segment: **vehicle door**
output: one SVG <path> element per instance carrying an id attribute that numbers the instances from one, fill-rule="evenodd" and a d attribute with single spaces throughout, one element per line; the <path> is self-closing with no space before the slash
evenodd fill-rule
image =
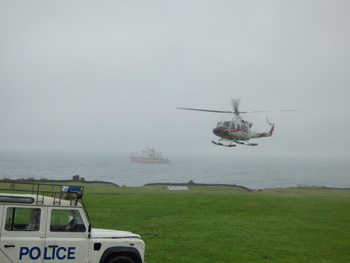
<path id="1" fill-rule="evenodd" d="M 0 259 L 1 263 L 4 262 L 38 263 L 42 263 L 42 250 L 44 242 L 44 234 L 45 210 L 46 209 L 32 206 L 14 205 L 4 205 L 3 212 L 3 218 L 1 226 L 1 234 Z"/>
<path id="2" fill-rule="evenodd" d="M 71 207 L 48 207 L 46 234 L 44 258 L 44 263 L 52 262 L 69 263 L 79 263 L 88 262 L 89 254 L 89 249 L 88 224 L 82 209 Z"/>

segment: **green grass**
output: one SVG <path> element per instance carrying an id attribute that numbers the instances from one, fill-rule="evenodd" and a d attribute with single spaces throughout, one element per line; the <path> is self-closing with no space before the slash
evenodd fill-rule
<path id="1" fill-rule="evenodd" d="M 289 189 L 273 189 L 257 192 L 245 192 L 238 188 L 226 187 L 207 187 L 192 186 L 189 191 L 168 191 L 165 186 L 151 186 L 136 188 L 96 184 L 86 186 L 84 200 L 89 212 L 93 227 L 127 230 L 140 234 L 146 243 L 146 259 L 147 263 L 158 262 L 166 263 L 177 262 L 211 262 L 219 263 L 235 262 L 350 262 L 350 190 L 316 189 L 293 188 Z"/>
<path id="2" fill-rule="evenodd" d="M 146 243 L 146 259 L 147 263 L 158 262 L 211 262 L 350 262 L 350 190 L 311 188 L 268 189 L 257 192 L 247 192 L 239 188 L 227 187 L 191 186 L 189 191 L 168 191 L 165 186 L 151 186 L 135 188 L 129 187 L 119 187 L 109 184 L 85 184 L 85 199 L 93 227 L 126 230 L 140 234 Z"/>

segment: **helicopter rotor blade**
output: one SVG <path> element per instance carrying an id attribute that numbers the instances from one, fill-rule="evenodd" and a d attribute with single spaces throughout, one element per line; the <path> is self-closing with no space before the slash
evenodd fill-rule
<path id="1" fill-rule="evenodd" d="M 208 112 L 221 113 L 235 113 L 231 111 L 225 111 L 211 110 L 203 109 L 187 108 L 183 108 L 177 107 L 177 109 L 187 110 L 200 111 Z"/>
<path id="2" fill-rule="evenodd" d="M 221 113 L 227 113 L 232 114 L 232 113 L 237 116 L 241 115 L 239 114 L 250 113 L 261 113 L 272 112 L 269 110 L 253 111 L 249 112 L 243 111 L 239 111 L 239 109 L 240 99 L 231 99 L 231 103 L 232 105 L 233 111 L 227 111 L 215 110 L 205 109 L 191 108 L 187 108 L 177 107 L 177 109 L 187 110 L 198 111 L 208 112 Z M 290 110 L 286 109 L 288 110 L 280 110 L 280 112 L 284 112 L 299 111 L 297 110 Z"/>
<path id="3" fill-rule="evenodd" d="M 234 114 L 239 115 L 239 113 L 240 113 L 238 109 L 240 101 L 239 99 L 232 99 L 231 102 L 232 106 L 234 110 Z"/>
<path id="4" fill-rule="evenodd" d="M 252 113 L 258 113 L 271 112 L 270 110 L 265 110 L 261 111 L 252 111 Z"/>
<path id="5" fill-rule="evenodd" d="M 248 113 L 250 112 L 241 111 L 240 112 L 238 108 L 239 106 L 240 100 L 238 99 L 232 99 L 231 102 L 232 106 L 234 110 L 234 112 L 233 113 L 238 116 L 239 115 L 242 113 Z"/>
<path id="6" fill-rule="evenodd" d="M 263 110 L 261 111 L 253 111 L 250 113 L 258 113 L 273 112 L 295 112 L 300 110 L 283 110 L 273 111 L 267 110 Z"/>

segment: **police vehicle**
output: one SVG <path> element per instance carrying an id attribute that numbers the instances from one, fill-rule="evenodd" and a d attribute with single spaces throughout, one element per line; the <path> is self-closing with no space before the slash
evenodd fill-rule
<path id="1" fill-rule="evenodd" d="M 67 186 L 48 184 L 22 183 L 12 181 L 0 184 L 0 218 L 0 263 L 144 263 L 145 244 L 139 235 L 130 232 L 92 228 L 82 197 L 84 188 L 79 186 Z"/>

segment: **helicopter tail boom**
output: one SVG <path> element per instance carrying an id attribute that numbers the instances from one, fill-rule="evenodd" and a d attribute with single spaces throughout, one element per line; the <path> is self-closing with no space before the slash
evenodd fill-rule
<path id="1" fill-rule="evenodd" d="M 270 125 L 272 126 L 269 132 L 258 132 L 254 131 L 252 134 L 251 138 L 256 138 L 269 137 L 273 135 L 273 133 L 275 125 L 273 124 Z"/>

